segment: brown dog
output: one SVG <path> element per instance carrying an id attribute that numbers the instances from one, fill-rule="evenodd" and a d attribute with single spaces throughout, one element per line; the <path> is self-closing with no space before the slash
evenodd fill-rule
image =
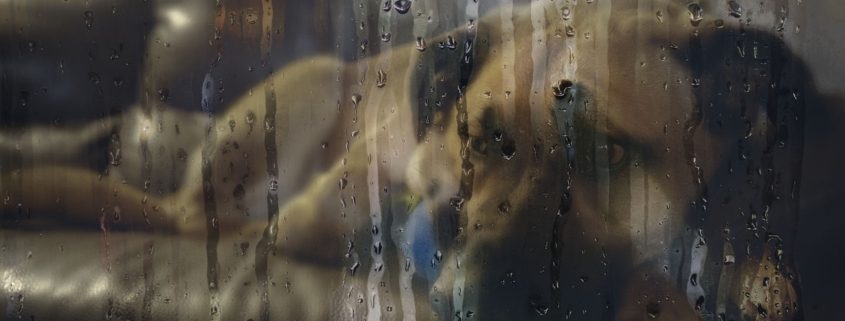
<path id="1" fill-rule="evenodd" d="M 326 313 L 285 314 L 291 318 L 419 318 L 503 320 L 543 318 L 696 320 L 700 318 L 790 320 L 800 318 L 799 292 L 791 252 L 802 148 L 803 68 L 776 37 L 760 31 L 742 30 L 737 22 L 701 16 L 706 7 L 660 4 L 651 9 L 599 3 L 572 7 L 554 3 L 507 9 L 428 41 L 427 49 L 411 44 L 383 51 L 380 55 L 348 64 L 324 57 L 308 58 L 274 73 L 267 81 L 220 113 L 202 114 L 167 110 L 137 111 L 92 127 L 95 134 L 116 129 L 108 174 L 61 166 L 38 166 L 3 174 L 16 188 L 4 187 L 4 211 L 23 219 L 16 226 L 53 221 L 104 229 L 124 229 L 174 235 L 188 243 L 206 240 L 210 306 L 231 312 L 238 299 L 227 292 L 236 282 L 218 285 L 221 270 L 244 270 L 236 258 L 219 269 L 218 242 L 254 244 L 254 284 L 260 302 L 250 301 L 258 316 L 270 315 L 273 254 L 326 268 L 325 279 L 303 272 L 314 296 L 306 301 Z"/>

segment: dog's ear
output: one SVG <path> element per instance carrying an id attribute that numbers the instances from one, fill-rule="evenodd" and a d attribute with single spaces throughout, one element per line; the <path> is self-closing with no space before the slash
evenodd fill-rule
<path id="1" fill-rule="evenodd" d="M 672 80 L 688 90 L 676 90 L 681 95 L 691 95 L 691 106 L 681 106 L 690 112 L 685 121 L 685 143 L 694 154 L 694 144 L 704 142 L 698 138 L 705 137 L 715 144 L 706 143 L 698 151 L 699 155 L 721 151 L 720 162 L 703 169 L 710 186 L 738 186 L 743 179 L 757 180 L 763 187 L 750 193 L 746 205 L 752 213 L 760 212 L 766 225 L 766 232 L 772 235 L 784 235 L 785 241 L 777 240 L 778 249 L 786 254 L 777 258 L 777 269 L 785 271 L 791 267 L 796 244 L 792 237 L 797 218 L 801 190 L 807 166 L 801 165 L 805 160 L 805 125 L 816 123 L 806 121 L 806 103 L 819 96 L 804 61 L 788 47 L 780 34 L 734 23 L 715 26 L 714 20 L 704 19 L 699 27 L 688 31 L 654 38 L 655 44 L 666 48 L 665 52 L 674 63 Z M 702 229 L 708 238 L 717 238 L 724 224 L 716 219 L 705 222 Z M 760 256 L 771 245 L 769 241 L 753 242 L 746 245 L 747 251 L 753 256 Z M 726 199 L 726 192 L 711 188 L 708 196 L 706 190 L 702 191 L 702 199 Z M 707 260 L 720 261 L 712 252 Z M 700 214 L 696 213 L 686 218 L 692 221 Z M 708 151 L 707 145 L 720 147 Z M 733 174 L 734 169 L 747 174 Z M 746 202 L 742 197 L 737 202 Z"/>
<path id="2" fill-rule="evenodd" d="M 418 138 L 423 138 L 430 129 L 447 125 L 451 119 L 450 115 L 460 97 L 473 82 L 475 78 L 480 76 L 482 69 L 493 63 L 502 52 L 503 19 L 509 21 L 512 29 L 507 33 L 513 37 L 509 39 L 518 45 L 530 45 L 532 23 L 530 19 L 529 5 L 506 9 L 499 8 L 480 18 L 467 20 L 464 25 L 431 38 L 418 38 L 411 51 L 410 77 L 407 81 L 409 102 L 416 116 Z M 553 8 L 544 8 L 548 16 Z M 552 24 L 552 17 L 547 17 L 547 23 Z"/>
<path id="3" fill-rule="evenodd" d="M 478 40 L 471 29 L 477 26 L 468 26 L 459 28 L 430 39 L 419 39 L 411 52 L 412 58 L 408 73 L 410 77 L 406 83 L 409 102 L 415 116 L 418 138 L 424 137 L 430 128 L 444 126 L 448 115 L 455 104 L 461 92 L 468 82 L 472 69 L 483 64 L 483 61 L 479 61 L 476 46 Z"/>

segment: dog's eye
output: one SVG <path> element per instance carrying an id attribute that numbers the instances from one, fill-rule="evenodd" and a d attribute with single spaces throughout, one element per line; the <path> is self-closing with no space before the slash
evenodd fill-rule
<path id="1" fill-rule="evenodd" d="M 599 146 L 599 152 L 607 154 L 607 163 L 605 168 L 609 171 L 614 171 L 619 169 L 626 165 L 629 158 L 629 156 L 624 144 L 620 142 L 613 140 L 608 140 L 608 142 L 604 145 Z"/>
<path id="2" fill-rule="evenodd" d="M 620 144 L 614 143 L 610 143 L 607 145 L 608 159 L 608 164 L 611 168 L 622 164 L 626 159 L 627 154 L 625 148 Z"/>

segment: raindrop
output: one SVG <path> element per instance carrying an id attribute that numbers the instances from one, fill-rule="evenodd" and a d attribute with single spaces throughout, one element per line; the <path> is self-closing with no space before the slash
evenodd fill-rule
<path id="1" fill-rule="evenodd" d="M 258 14 L 254 12 L 248 12 L 246 15 L 246 20 L 248 24 L 256 24 L 258 21 Z"/>
<path id="2" fill-rule="evenodd" d="M 83 21 L 85 25 L 88 30 L 92 30 L 94 21 L 94 12 L 89 10 L 90 11 L 85 11 L 83 14 Z"/>
<path id="3" fill-rule="evenodd" d="M 157 92 L 159 96 L 159 101 L 162 102 L 167 102 L 167 101 L 169 98 L 170 93 L 168 88 L 159 88 Z"/>
<path id="4" fill-rule="evenodd" d="M 25 91 L 22 91 L 21 90 L 19 99 L 18 104 L 21 108 L 26 108 L 29 104 L 29 96 L 30 96 L 29 92 Z"/>
<path id="5" fill-rule="evenodd" d="M 739 18 L 742 16 L 742 8 L 740 4 L 733 0 L 730 0 L 728 3 L 730 15 L 734 17 Z"/>
<path id="6" fill-rule="evenodd" d="M 567 25 L 565 28 L 565 32 L 568 37 L 575 37 L 576 35 L 576 33 L 574 27 L 570 25 Z"/>
<path id="7" fill-rule="evenodd" d="M 403 14 L 407 13 L 410 9 L 412 4 L 412 0 L 398 0 L 393 3 L 394 7 L 398 13 Z"/>
<path id="8" fill-rule="evenodd" d="M 734 263 L 735 263 L 735 259 L 734 255 L 725 255 L 723 261 L 724 265 L 730 265 Z"/>
<path id="9" fill-rule="evenodd" d="M 110 53 L 108 59 L 111 60 L 118 60 L 120 57 L 120 52 L 116 49 L 112 48 L 111 50 L 110 48 Z M 121 49 L 122 51 L 122 46 Z"/>
<path id="10" fill-rule="evenodd" d="M 691 23 L 693 26 L 697 26 L 703 19 L 703 8 L 697 3 L 692 3 L 688 5 L 688 7 L 689 15 Z"/>
<path id="11" fill-rule="evenodd" d="M 94 72 L 89 72 L 88 74 L 89 80 L 91 83 L 96 85 L 100 83 L 101 81 L 101 79 L 98 73 Z"/>
<path id="12" fill-rule="evenodd" d="M 381 88 L 385 86 L 387 82 L 387 75 L 384 71 L 380 69 L 377 73 L 376 84 L 377 88 Z"/>
<path id="13" fill-rule="evenodd" d="M 659 316 L 660 312 L 660 307 L 658 303 L 653 302 L 649 302 L 646 306 L 646 310 L 647 314 L 651 319 L 655 319 Z"/>
<path id="14" fill-rule="evenodd" d="M 392 6 L 391 5 L 389 0 L 388 0 L 384 2 L 382 8 L 383 11 L 388 12 L 390 11 Z"/>
<path id="15" fill-rule="evenodd" d="M 452 50 L 456 49 L 457 44 L 453 37 L 450 35 L 451 36 L 447 36 L 447 40 L 446 41 L 439 44 L 439 48 L 443 49 L 446 48 Z"/>
<path id="16" fill-rule="evenodd" d="M 663 18 L 664 16 L 662 11 L 661 10 L 657 10 L 655 14 L 658 21 L 658 22 L 662 23 L 663 22 Z"/>
<path id="17" fill-rule="evenodd" d="M 566 7 L 562 9 L 562 18 L 565 20 L 569 20 L 571 17 L 571 13 L 572 13 L 570 8 Z"/>
<path id="18" fill-rule="evenodd" d="M 543 316 L 547 314 L 549 310 L 549 307 L 544 305 L 539 305 L 535 307 L 535 311 L 536 311 L 538 315 Z"/>
<path id="19" fill-rule="evenodd" d="M 511 208 L 511 204 L 506 200 L 499 204 L 498 209 L 500 213 L 505 214 L 509 213 L 509 212 Z"/>
<path id="20" fill-rule="evenodd" d="M 569 80 L 564 79 L 556 82 L 552 87 L 552 91 L 555 97 L 560 99 L 567 98 L 571 98 L 572 91 L 574 86 L 573 82 Z"/>
<path id="21" fill-rule="evenodd" d="M 460 197 L 454 197 L 450 199 L 450 205 L 456 210 L 460 211 L 464 205 L 465 199 Z"/>
<path id="22" fill-rule="evenodd" d="M 119 135 L 117 133 L 113 133 L 111 137 L 111 143 L 109 147 L 109 154 L 110 164 L 114 166 L 119 166 L 121 158 L 121 144 Z"/>
<path id="23" fill-rule="evenodd" d="M 416 50 L 420 51 L 421 52 L 425 50 L 426 48 L 426 44 L 425 40 L 421 37 L 417 37 L 416 40 Z"/>
<path id="24" fill-rule="evenodd" d="M 250 131 L 252 129 L 256 119 L 256 116 L 254 112 L 250 111 L 249 111 L 245 117 L 245 121 L 248 126 L 250 127 Z"/>
<path id="25" fill-rule="evenodd" d="M 392 36 L 390 32 L 385 32 L 381 34 L 381 41 L 384 42 L 388 42 L 390 41 Z"/>

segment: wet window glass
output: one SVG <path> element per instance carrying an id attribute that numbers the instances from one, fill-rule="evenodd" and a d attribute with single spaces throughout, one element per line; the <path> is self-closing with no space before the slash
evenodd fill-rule
<path id="1" fill-rule="evenodd" d="M 0 0 L 0 320 L 721 320 L 842 320 L 843 278 L 841 179 L 845 65 L 840 64 L 844 5 L 835 0 L 351 0 Z"/>

